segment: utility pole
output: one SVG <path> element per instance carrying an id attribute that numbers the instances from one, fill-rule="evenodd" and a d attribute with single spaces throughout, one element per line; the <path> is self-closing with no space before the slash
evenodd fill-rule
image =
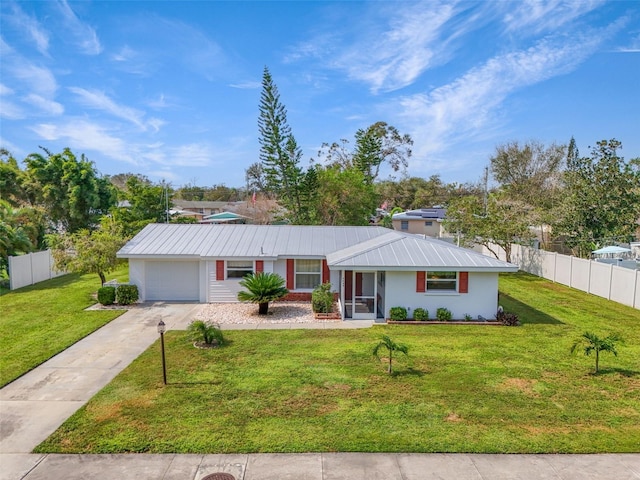
<path id="1" fill-rule="evenodd" d="M 488 166 L 486 166 L 485 169 L 483 182 L 484 184 L 483 204 L 484 210 L 484 216 L 486 217 L 487 213 L 488 191 Z"/>

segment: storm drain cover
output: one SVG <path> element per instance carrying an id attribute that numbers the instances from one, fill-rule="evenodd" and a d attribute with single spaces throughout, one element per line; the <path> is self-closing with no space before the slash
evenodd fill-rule
<path id="1" fill-rule="evenodd" d="M 234 476 L 228 473 L 221 472 L 217 472 L 205 476 L 200 480 L 235 480 Z"/>

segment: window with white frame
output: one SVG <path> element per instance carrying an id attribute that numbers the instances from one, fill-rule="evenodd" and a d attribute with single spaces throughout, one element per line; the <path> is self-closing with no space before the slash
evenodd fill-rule
<path id="1" fill-rule="evenodd" d="M 426 288 L 427 292 L 432 291 L 457 291 L 458 272 L 440 271 L 431 271 L 426 273 Z"/>
<path id="2" fill-rule="evenodd" d="M 295 289 L 312 289 L 321 284 L 321 268 L 322 270 L 321 260 L 309 259 L 299 259 L 295 261 Z"/>
<path id="3" fill-rule="evenodd" d="M 253 273 L 253 261 L 249 260 L 242 260 L 238 261 L 227 261 L 227 278 L 242 278 L 245 276 Z"/>

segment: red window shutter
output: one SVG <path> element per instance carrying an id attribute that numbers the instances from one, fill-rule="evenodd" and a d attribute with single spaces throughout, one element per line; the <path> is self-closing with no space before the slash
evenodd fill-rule
<path id="1" fill-rule="evenodd" d="M 426 272 L 424 271 L 417 271 L 416 274 L 416 292 L 418 293 L 422 293 L 426 292 Z"/>
<path id="2" fill-rule="evenodd" d="M 355 275 L 356 288 L 355 286 L 356 291 L 355 293 L 357 297 L 362 296 L 362 282 L 363 278 L 362 273 L 358 272 Z"/>
<path id="3" fill-rule="evenodd" d="M 295 266 L 294 259 L 286 259 L 286 288 L 290 290 L 294 290 L 295 270 Z"/>
<path id="4" fill-rule="evenodd" d="M 221 281 L 225 279 L 225 264 L 224 260 L 217 260 L 216 263 L 216 280 Z"/>
<path id="5" fill-rule="evenodd" d="M 256 260 L 255 265 L 256 274 L 257 273 L 262 273 L 264 270 L 264 261 L 260 260 Z"/>
<path id="6" fill-rule="evenodd" d="M 468 293 L 468 272 L 459 272 L 459 293 Z"/>
<path id="7" fill-rule="evenodd" d="M 322 283 L 325 283 L 330 282 L 330 272 L 326 259 L 322 259 Z"/>

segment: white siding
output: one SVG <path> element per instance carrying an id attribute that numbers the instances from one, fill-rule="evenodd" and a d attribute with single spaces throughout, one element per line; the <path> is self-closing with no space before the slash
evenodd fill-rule
<path id="1" fill-rule="evenodd" d="M 145 271 L 145 260 L 131 259 L 129 261 L 129 282 L 137 286 L 139 291 L 139 298 L 142 302 L 146 301 L 146 294 Z"/>
<path id="2" fill-rule="evenodd" d="M 437 308 L 444 307 L 449 309 L 452 313 L 453 319 L 463 319 L 465 314 L 471 314 L 475 320 L 479 314 L 488 319 L 494 319 L 498 305 L 497 295 L 498 287 L 498 273 L 485 273 L 469 272 L 468 293 L 464 294 L 455 293 L 441 294 L 416 293 L 416 272 L 386 272 L 385 307 L 385 317 L 388 318 L 390 308 L 396 306 L 410 308 L 409 314 L 411 318 L 416 307 L 427 308 L 430 318 L 435 318 Z"/>

